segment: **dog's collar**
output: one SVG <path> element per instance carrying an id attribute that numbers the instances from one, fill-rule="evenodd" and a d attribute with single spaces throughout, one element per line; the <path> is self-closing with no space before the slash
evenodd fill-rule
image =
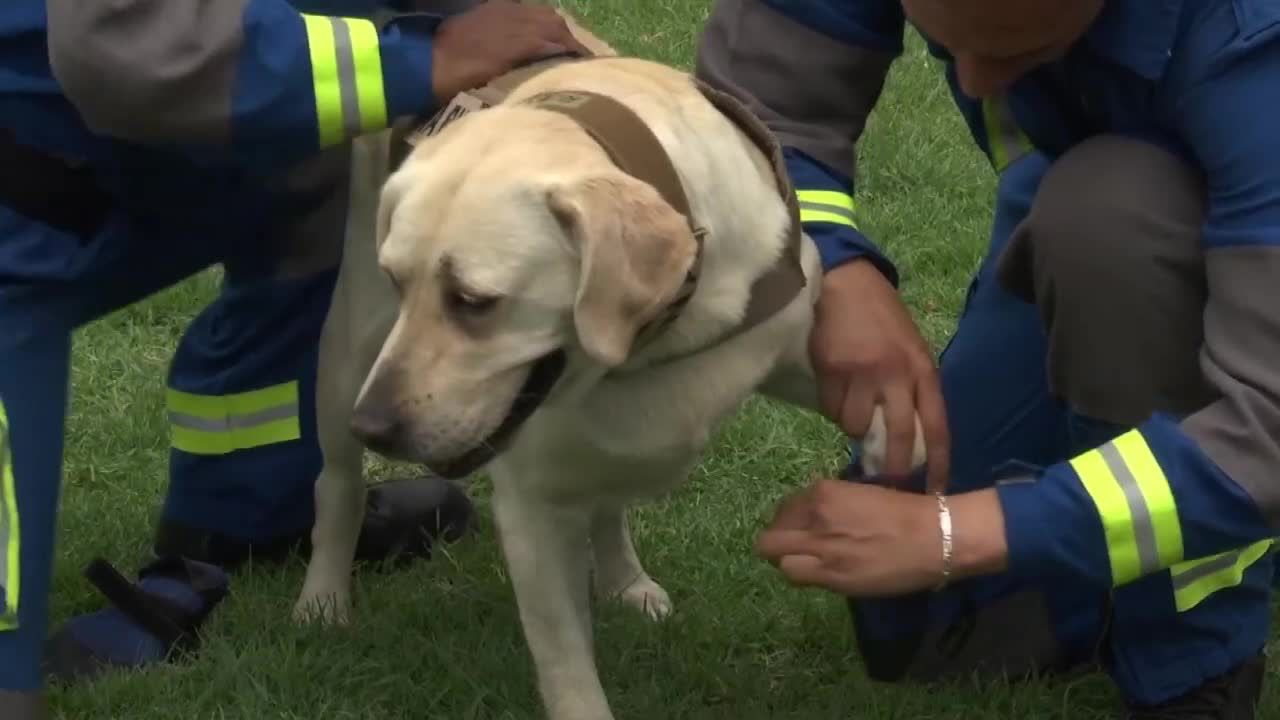
<path id="1" fill-rule="evenodd" d="M 650 343 L 677 318 L 696 291 L 706 230 L 696 222 L 686 193 L 670 156 L 647 124 L 626 105 L 606 95 L 578 90 L 560 90 L 540 94 L 524 100 L 524 104 L 561 113 L 577 122 L 606 152 L 621 170 L 653 187 L 668 204 L 685 218 L 697 243 L 695 259 L 676 297 L 659 316 L 640 329 L 634 345 L 638 348 Z M 727 333 L 715 339 L 710 345 L 720 344 L 758 325 L 786 307 L 807 285 L 800 259 L 802 237 L 798 202 L 789 181 L 780 147 L 770 131 L 747 109 L 730 96 L 695 80 L 696 86 L 719 111 L 738 126 L 770 159 L 779 191 L 787 203 L 790 218 L 789 237 L 781 256 L 751 287 L 748 305 L 741 321 Z"/>

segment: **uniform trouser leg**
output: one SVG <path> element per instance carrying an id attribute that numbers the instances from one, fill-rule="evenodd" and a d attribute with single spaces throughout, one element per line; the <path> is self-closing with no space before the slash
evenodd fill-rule
<path id="1" fill-rule="evenodd" d="M 1047 369 L 1052 393 L 1067 400 L 1075 412 L 1114 435 L 1161 411 L 1183 417 L 1211 403 L 1217 395 L 1201 374 L 1199 359 L 1203 344 L 1203 314 L 1207 293 L 1201 233 L 1207 196 L 1201 174 L 1185 161 L 1151 143 L 1105 135 L 1083 144 L 1057 162 L 1045 179 L 1033 211 L 1016 233 L 998 271 L 1008 288 L 1037 305 L 1048 337 Z M 1160 702 L 1183 693 L 1257 655 L 1267 640 L 1273 563 L 1268 559 L 1241 554 L 1190 568 L 1191 562 L 1115 590 L 1104 659 L 1125 697 L 1140 704 Z"/>
<path id="2" fill-rule="evenodd" d="M 1048 168 L 1042 157 L 1028 156 L 1004 173 L 991 250 L 980 270 L 956 334 L 940 362 L 953 439 L 953 490 L 961 491 L 993 484 L 1003 463 L 1014 458 L 1033 466 L 1051 464 L 1098 444 L 1155 409 L 1184 413 L 1208 401 L 1197 363 L 1203 286 L 1198 231 L 1204 194 L 1194 173 L 1155 146 L 1106 138 L 1077 147 Z M 1271 562 L 1254 562 L 1239 578 L 1179 613 L 1169 572 L 1153 576 L 1105 597 L 1085 595 L 1075 587 L 1027 585 L 1005 575 L 962 582 L 941 593 L 874 603 L 852 602 L 873 641 L 863 641 L 864 655 L 892 646 L 875 636 L 910 640 L 914 653 L 900 653 L 882 666 L 884 676 L 928 678 L 985 667 L 1017 673 L 1087 661 L 1096 646 L 1127 700 L 1154 703 L 1183 693 L 1255 654 L 1265 639 Z M 1042 174 L 1026 217 L 1017 217 L 1018 186 Z"/>
<path id="3" fill-rule="evenodd" d="M 274 196 L 262 247 L 251 256 L 240 256 L 226 261 L 224 282 L 216 299 L 197 316 L 183 334 L 168 374 L 168 407 L 171 426 L 170 482 L 163 510 L 158 545 L 190 546 L 190 536 L 228 539 L 225 551 L 206 546 L 203 554 L 213 561 L 237 563 L 246 543 L 253 543 L 257 553 L 279 542 L 282 547 L 309 534 L 314 515 L 314 482 L 322 464 L 316 431 L 315 386 L 319 342 L 337 276 L 345 231 L 349 169 L 347 151 L 340 147 L 301 166 L 281 193 Z"/>
<path id="4" fill-rule="evenodd" d="M 239 273 L 233 264 L 216 299 L 195 318 L 180 340 L 168 376 L 168 407 L 171 425 L 170 481 L 162 515 L 165 522 L 245 541 L 259 542 L 306 535 L 313 518 L 313 486 L 322 462 L 315 432 L 315 385 L 318 344 L 337 274 L 336 268 L 297 277 Z"/>
<path id="5" fill-rule="evenodd" d="M 46 635 L 57 510 L 60 490 L 64 422 L 67 402 L 70 344 L 70 334 L 62 333 L 16 345 L 0 342 L 0 599 L 0 690 L 31 691 L 43 685 L 38 665 Z"/>

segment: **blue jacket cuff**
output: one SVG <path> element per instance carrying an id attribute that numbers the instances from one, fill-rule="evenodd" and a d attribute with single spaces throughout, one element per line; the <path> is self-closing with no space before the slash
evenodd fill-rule
<path id="1" fill-rule="evenodd" d="M 1102 523 L 1070 466 L 1064 463 L 1049 467 L 1035 474 L 999 481 L 996 489 L 1003 511 L 1008 552 L 1008 572 L 1015 577 L 1026 580 L 1065 580 L 1077 583 L 1086 582 L 1104 591 L 1111 588 L 1111 572 Z"/>
<path id="2" fill-rule="evenodd" d="M 443 18 L 432 14 L 416 14 L 397 18 L 383 29 L 380 43 L 384 86 L 386 98 L 388 123 L 406 117 L 424 118 L 439 108 L 439 99 L 434 97 L 433 82 L 432 37 Z"/>
<path id="3" fill-rule="evenodd" d="M 900 278 L 896 268 L 865 235 L 855 229 L 846 226 L 811 223 L 805 227 L 805 231 L 817 247 L 824 271 L 828 272 L 840 266 L 859 259 L 867 259 L 897 288 Z"/>

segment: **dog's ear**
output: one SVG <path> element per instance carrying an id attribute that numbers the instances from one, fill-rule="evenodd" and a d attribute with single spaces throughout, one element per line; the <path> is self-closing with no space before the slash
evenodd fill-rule
<path id="1" fill-rule="evenodd" d="M 589 357 L 610 368 L 625 362 L 638 331 L 675 299 L 695 259 L 698 245 L 685 218 L 666 203 L 652 186 L 622 175 L 594 178 L 553 187 L 547 191 L 548 208 L 562 228 L 579 262 L 579 275 L 574 307 L 574 321 L 579 341 Z"/>

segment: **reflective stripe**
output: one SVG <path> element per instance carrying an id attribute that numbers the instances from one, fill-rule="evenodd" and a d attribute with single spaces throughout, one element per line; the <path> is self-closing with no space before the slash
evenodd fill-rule
<path id="1" fill-rule="evenodd" d="M 1002 98 L 989 98 L 983 101 L 982 108 L 991 160 L 997 173 L 1001 173 L 1010 165 L 1032 149 L 1031 141 L 1021 132 L 1006 99 Z"/>
<path id="2" fill-rule="evenodd" d="M 1176 608 L 1180 612 L 1188 612 L 1216 591 L 1238 586 L 1243 580 L 1243 576 L 1248 568 L 1269 554 L 1277 540 L 1268 539 L 1238 550 L 1180 564 L 1171 569 L 1171 579 Z"/>
<path id="3" fill-rule="evenodd" d="M 360 134 L 386 128 L 387 112 L 378 34 L 372 22 L 366 19 L 317 16 L 304 14 L 313 78 L 320 146 L 328 147 Z"/>
<path id="4" fill-rule="evenodd" d="M 1183 561 L 1183 544 L 1176 503 L 1166 478 L 1140 431 L 1132 430 L 1101 447 L 1082 454 L 1070 462 L 1098 510 L 1104 529 L 1114 585 L 1120 586 Z"/>
<path id="5" fill-rule="evenodd" d="M 854 211 L 855 207 L 853 198 L 848 194 L 835 191 L 819 190 L 799 190 L 796 194 L 799 206 L 801 223 L 824 222 L 844 225 L 856 228 Z"/>
<path id="6" fill-rule="evenodd" d="M 17 629 L 18 625 L 18 609 L 20 593 L 20 533 L 15 481 L 12 464 L 9 424 L 4 404 L 0 400 L 0 631 Z"/>
<path id="7" fill-rule="evenodd" d="M 204 396 L 168 389 L 168 405 L 173 447 L 184 452 L 203 455 L 221 455 L 240 450 L 296 440 L 301 437 L 298 410 L 298 382 L 292 381 L 264 389 L 225 396 Z"/>

